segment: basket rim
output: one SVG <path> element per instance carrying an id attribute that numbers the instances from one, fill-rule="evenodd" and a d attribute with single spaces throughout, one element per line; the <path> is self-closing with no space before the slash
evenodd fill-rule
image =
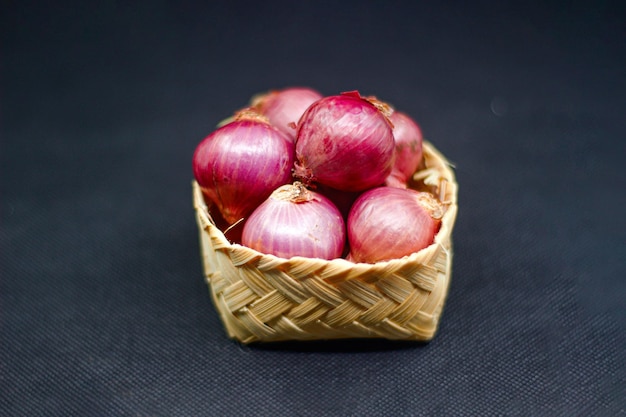
<path id="1" fill-rule="evenodd" d="M 353 262 L 344 258 L 326 259 L 297 256 L 289 258 L 283 258 L 270 254 L 266 254 L 238 243 L 231 243 L 217 226 L 210 214 L 210 209 L 203 196 L 199 185 L 196 180 L 192 180 L 192 185 L 194 197 L 194 207 L 202 221 L 204 227 L 212 228 L 212 238 L 218 240 L 220 249 L 235 252 L 245 252 L 246 263 L 252 258 L 274 264 L 278 263 L 289 264 L 305 261 L 312 263 L 319 263 L 320 268 L 336 265 L 342 267 L 349 266 L 353 268 L 371 268 L 380 269 L 410 262 L 422 257 L 428 252 L 435 252 L 439 246 L 444 252 L 448 250 L 442 242 L 446 237 L 450 237 L 455 223 L 458 209 L 458 186 L 452 164 L 428 141 L 424 139 L 423 144 L 424 155 L 434 159 L 437 163 L 433 166 L 427 168 L 436 168 L 437 178 L 445 180 L 453 186 L 449 193 L 449 199 L 446 203 L 447 207 L 442 219 L 442 225 L 432 244 L 418 251 L 400 258 L 381 261 L 374 263 Z"/>

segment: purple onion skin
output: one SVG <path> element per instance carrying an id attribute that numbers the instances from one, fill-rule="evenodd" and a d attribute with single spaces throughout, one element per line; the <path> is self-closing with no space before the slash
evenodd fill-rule
<path id="1" fill-rule="evenodd" d="M 296 163 L 294 174 L 308 184 L 317 182 L 344 191 L 361 191 L 383 184 L 392 169 L 395 157 L 394 151 L 395 147 L 391 126 L 385 116 L 373 105 L 366 100 L 350 95 L 338 95 L 326 97 L 316 102 L 308 108 L 299 121 L 296 136 Z"/>
<path id="2" fill-rule="evenodd" d="M 349 213 L 351 207 L 354 202 L 361 194 L 361 192 L 351 192 L 338 190 L 324 185 L 319 184 L 315 190 L 317 192 L 321 194 L 330 199 L 333 203 L 339 210 L 342 214 L 343 218 L 347 221 L 347 217 Z"/>
<path id="3" fill-rule="evenodd" d="M 386 185 L 402 188 L 406 188 L 408 181 L 417 170 L 422 160 L 423 154 L 423 135 L 421 130 L 417 123 L 410 117 L 404 113 L 395 111 L 391 114 L 390 119 L 394 127 L 393 132 L 395 140 L 395 162 L 391 172 L 385 181 Z"/>
<path id="4" fill-rule="evenodd" d="M 440 226 L 440 220 L 444 210 L 440 204 L 431 194 L 408 189 L 389 187 L 379 187 L 364 192 L 354 203 L 349 214 L 347 223 L 348 237 L 351 252 L 349 258 L 354 262 L 372 263 L 400 258 L 418 251 L 429 246 L 432 242 Z"/>
<path id="5" fill-rule="evenodd" d="M 320 194 L 310 190 L 306 190 L 302 185 L 286 185 L 279 188 L 250 215 L 244 226 L 242 238 L 242 244 L 265 254 L 271 254 L 286 259 L 297 256 L 330 260 L 341 257 L 346 238 L 345 225 L 340 212 L 329 199 Z M 301 201 L 294 201 L 293 194 L 298 192 L 294 187 L 301 187 L 301 191 L 309 194 Z"/>
<path id="6" fill-rule="evenodd" d="M 278 187 L 292 181 L 291 170 L 294 160 L 294 145 L 285 134 L 269 124 L 261 121 L 245 119 L 232 122 L 214 131 L 197 146 L 193 158 L 193 169 L 195 178 L 205 195 L 215 204 L 225 220 L 230 224 L 246 217 Z"/>
<path id="7" fill-rule="evenodd" d="M 279 90 L 273 91 L 261 97 L 255 105 L 263 115 L 267 117 L 272 125 L 276 127 L 295 141 L 296 132 L 295 125 L 309 106 L 323 97 L 320 93 L 312 89 L 303 87 L 292 87 Z"/>

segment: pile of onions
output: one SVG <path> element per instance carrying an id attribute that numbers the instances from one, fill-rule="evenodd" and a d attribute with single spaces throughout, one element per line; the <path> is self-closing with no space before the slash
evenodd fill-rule
<path id="1" fill-rule="evenodd" d="M 261 252 L 285 258 L 300 256 L 313 258 L 330 259 L 339 258 L 342 254 L 345 242 L 345 226 L 341 213 L 329 199 L 320 194 L 305 188 L 299 181 L 292 184 L 281 186 L 272 193 L 270 197 L 255 210 L 245 223 L 243 230 L 242 243 L 247 246 Z"/>
<path id="2" fill-rule="evenodd" d="M 325 97 L 310 88 L 292 87 L 253 97 L 251 108 L 245 108 L 199 143 L 193 158 L 194 175 L 207 201 L 217 208 L 216 224 L 231 242 L 247 246 L 260 252 L 286 258 L 297 256 L 326 259 L 344 257 L 355 262 L 371 263 L 400 258 L 432 245 L 446 208 L 432 194 L 410 188 L 423 188 L 412 177 L 422 164 L 422 130 L 412 118 L 373 97 L 364 97 L 355 91 Z"/>

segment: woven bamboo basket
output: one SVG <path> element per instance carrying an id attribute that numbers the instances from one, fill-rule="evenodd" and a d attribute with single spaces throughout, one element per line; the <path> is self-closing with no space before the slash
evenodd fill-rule
<path id="1" fill-rule="evenodd" d="M 298 257 L 286 259 L 264 254 L 238 244 L 231 244 L 215 224 L 197 183 L 193 182 L 194 205 L 199 232 L 204 272 L 214 305 L 229 336 L 243 343 L 266 341 L 337 339 L 344 338 L 375 338 L 428 341 L 435 335 L 448 291 L 452 265 L 452 233 L 457 211 L 457 183 L 449 163 L 430 143 L 424 142 L 424 165 L 414 176 L 411 187 L 430 190 L 447 206 L 440 230 L 429 247 L 403 258 L 374 264 L 353 263 L 344 259 L 326 260 Z"/>

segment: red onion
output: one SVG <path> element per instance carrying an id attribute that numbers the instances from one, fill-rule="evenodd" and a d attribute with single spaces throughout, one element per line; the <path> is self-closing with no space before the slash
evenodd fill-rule
<path id="1" fill-rule="evenodd" d="M 295 126 L 302 115 L 309 106 L 323 97 L 320 93 L 309 88 L 297 87 L 292 87 L 281 90 L 273 91 L 257 97 L 253 99 L 252 105 L 256 108 L 269 119 L 270 123 L 294 140 L 296 132 Z"/>
<path id="2" fill-rule="evenodd" d="M 315 190 L 329 199 L 339 210 L 345 223 L 347 221 L 348 215 L 351 207 L 354 202 L 361 194 L 361 192 L 348 192 L 339 190 L 326 186 L 320 184 Z M 349 246 L 347 240 L 342 255 L 342 257 L 349 255 Z"/>
<path id="3" fill-rule="evenodd" d="M 407 181 L 411 178 L 416 171 L 422 160 L 422 149 L 423 137 L 421 129 L 413 119 L 404 113 L 394 111 L 390 117 L 390 120 L 394 126 L 393 131 L 395 142 L 395 162 L 391 173 L 384 183 L 387 185 L 402 188 L 406 188 Z"/>
<path id="4" fill-rule="evenodd" d="M 321 184 L 316 187 L 315 191 L 321 194 L 330 199 L 333 203 L 339 210 L 342 214 L 345 221 L 349 213 L 351 207 L 354 202 L 361 194 L 361 192 L 351 192 L 338 190 Z"/>
<path id="5" fill-rule="evenodd" d="M 431 244 L 440 225 L 440 220 L 443 215 L 443 205 L 429 193 L 406 189 L 390 187 L 378 187 L 365 192 L 354 202 L 347 221 L 348 239 L 351 248 L 350 259 L 355 262 L 373 263 L 380 261 L 400 258 L 423 249 Z"/>
<path id="6" fill-rule="evenodd" d="M 330 200 L 318 193 L 306 189 L 301 182 L 278 187 L 250 216 L 243 227 L 242 244 L 260 252 L 286 258 L 301 256 L 312 258 L 331 259 L 340 257 L 345 243 L 345 224 L 338 209 L 334 206 Z"/>
<path id="7" fill-rule="evenodd" d="M 215 204 L 226 221 L 231 224 L 248 215 L 280 185 L 291 182 L 291 169 L 294 159 L 294 145 L 285 135 L 253 111 L 247 110 L 238 114 L 233 122 L 221 127 L 209 135 L 197 146 L 193 158 L 193 167 L 194 175 L 205 196 Z"/>
<path id="8" fill-rule="evenodd" d="M 360 97 L 357 91 L 340 95 L 325 97 L 310 106 L 299 121 L 296 136 L 296 161 L 294 175 L 307 185 L 316 182 L 344 191 L 360 191 L 383 184 L 392 169 L 394 158 L 394 138 L 389 120 L 370 100 Z"/>

